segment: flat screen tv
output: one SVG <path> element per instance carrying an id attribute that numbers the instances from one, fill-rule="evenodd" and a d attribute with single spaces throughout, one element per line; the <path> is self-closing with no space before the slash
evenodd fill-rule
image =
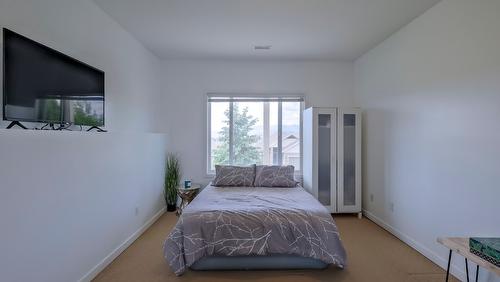
<path id="1" fill-rule="evenodd" d="M 41 122 L 55 124 L 71 124 L 89 126 L 104 126 L 104 72 L 14 32 L 4 28 L 3 33 L 3 119 L 10 121 Z"/>

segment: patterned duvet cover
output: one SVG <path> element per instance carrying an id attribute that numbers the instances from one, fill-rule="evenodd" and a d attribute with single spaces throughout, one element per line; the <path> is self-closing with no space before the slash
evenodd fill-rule
<path id="1" fill-rule="evenodd" d="M 208 185 L 183 212 L 176 225 L 167 238 L 164 244 L 164 255 L 176 275 L 181 275 L 190 266 L 198 260 L 206 256 L 263 256 L 277 254 L 296 255 L 318 259 L 325 262 L 343 268 L 346 262 L 346 254 L 333 219 L 327 210 L 311 195 L 301 187 L 287 188 L 247 187 L 216 187 Z"/>

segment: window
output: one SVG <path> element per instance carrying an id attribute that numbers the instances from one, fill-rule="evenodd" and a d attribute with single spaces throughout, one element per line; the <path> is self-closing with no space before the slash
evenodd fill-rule
<path id="1" fill-rule="evenodd" d="M 303 104 L 303 98 L 298 96 L 266 96 L 266 97 L 208 94 L 208 111 L 207 170 L 209 174 L 214 173 L 215 165 L 221 164 L 232 165 L 248 165 L 253 164 L 278 165 L 294 165 L 296 173 L 300 174 L 302 153 L 301 148 L 301 127 Z"/>

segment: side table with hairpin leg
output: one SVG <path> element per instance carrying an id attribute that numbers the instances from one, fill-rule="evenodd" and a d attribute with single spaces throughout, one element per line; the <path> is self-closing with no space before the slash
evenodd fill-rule
<path id="1" fill-rule="evenodd" d="M 179 187 L 178 186 L 177 193 L 181 199 L 181 203 L 178 209 L 177 210 L 177 215 L 181 215 L 183 211 L 186 207 L 195 197 L 198 193 L 201 187 L 200 185 L 194 184 L 189 188 Z"/>
<path id="2" fill-rule="evenodd" d="M 463 256 L 465 259 L 466 281 L 469 282 L 469 272 L 468 265 L 469 261 L 470 261 L 476 264 L 475 281 L 478 282 L 479 271 L 479 267 L 483 268 L 500 276 L 500 267 L 499 267 L 488 261 L 470 252 L 469 243 L 469 238 L 463 237 L 443 237 L 436 240 L 443 245 L 449 249 L 449 253 L 447 266 L 446 281 L 448 281 L 450 272 L 450 267 L 452 255 L 452 252 L 455 252 Z"/>

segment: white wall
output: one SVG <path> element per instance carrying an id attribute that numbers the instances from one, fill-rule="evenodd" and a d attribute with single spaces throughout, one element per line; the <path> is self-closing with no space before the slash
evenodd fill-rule
<path id="1" fill-rule="evenodd" d="M 235 93 L 253 93 L 266 94 L 281 93 L 304 94 L 306 98 L 306 106 L 322 106 L 327 107 L 352 105 L 353 83 L 353 64 L 340 62 L 276 62 L 256 61 L 166 60 L 163 64 L 162 78 L 164 95 L 162 103 L 163 113 L 158 119 L 164 123 L 159 130 L 169 134 L 169 150 L 175 152 L 180 156 L 184 178 L 189 178 L 196 182 L 206 184 L 211 180 L 206 177 L 206 94 L 210 92 Z"/>
<path id="2" fill-rule="evenodd" d="M 106 102 L 106 128 L 110 130 L 129 131 L 150 131 L 154 128 L 153 119 L 156 102 L 161 94 L 159 81 L 159 60 L 153 55 L 90 0 L 25 0 L 21 1 L 13 0 L 0 0 L 0 27 L 5 27 L 22 34 L 32 39 L 100 69 L 104 71 L 106 76 L 105 94 Z M 8 123 L 0 121 L 0 127 L 4 128 Z M 2 43 L 0 38 L 0 48 Z"/>
<path id="3" fill-rule="evenodd" d="M 408 242 L 442 266 L 447 259 L 447 250 L 435 242 L 438 236 L 500 236 L 500 190 L 499 186 L 500 164 L 500 0 L 444 0 L 356 61 L 355 68 L 356 101 L 364 110 L 364 207 L 370 214 L 386 224 Z M 464 271 L 462 257 L 454 256 L 455 271 Z M 371 193 L 375 200 L 369 201 Z M 486 276 L 484 269 L 481 275 Z"/>
<path id="4" fill-rule="evenodd" d="M 29 37 L 100 69 L 106 72 L 106 128 L 112 132 L 131 132 L 99 134 L 75 132 L 45 132 L 16 130 L 0 131 L 0 281 L 74 281 L 90 278 L 137 235 L 149 220 L 163 208 L 162 184 L 163 166 L 165 151 L 165 136 L 143 133 L 155 130 L 157 103 L 161 94 L 160 61 L 90 0 L 0 0 L 0 27 L 5 27 Z M 0 129 L 9 123 L 0 121 Z"/>
<path id="5" fill-rule="evenodd" d="M 0 281 L 76 281 L 83 278 L 103 260 L 164 208 L 162 184 L 165 138 L 162 134 L 57 132 L 16 130 L 0 130 L 0 177 L 1 181 L 0 214 L 1 231 L 0 250 Z"/>

